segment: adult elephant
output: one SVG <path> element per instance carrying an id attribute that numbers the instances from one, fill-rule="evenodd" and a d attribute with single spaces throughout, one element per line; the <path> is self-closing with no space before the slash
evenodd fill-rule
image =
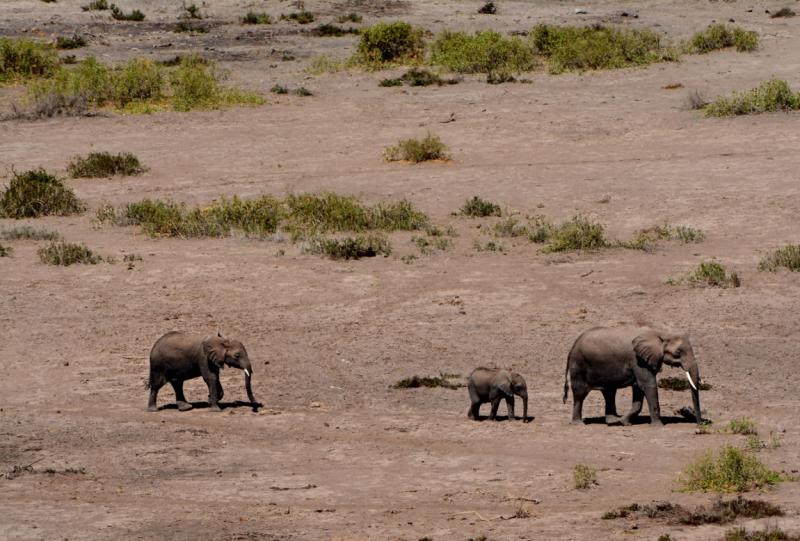
<path id="1" fill-rule="evenodd" d="M 208 387 L 208 399 L 212 411 L 221 411 L 219 403 L 224 394 L 219 378 L 219 372 L 225 365 L 242 369 L 245 375 L 245 386 L 248 398 L 254 406 L 258 406 L 252 391 L 251 384 L 252 367 L 246 349 L 240 341 L 224 338 L 219 333 L 205 338 L 189 335 L 179 332 L 169 332 L 157 340 L 150 353 L 150 372 L 147 386 L 150 390 L 148 411 L 157 411 L 157 396 L 159 389 L 167 383 L 171 384 L 175 392 L 178 409 L 183 412 L 192 408 L 184 396 L 183 387 L 184 381 L 199 377 L 203 378 Z"/>
<path id="2" fill-rule="evenodd" d="M 642 410 L 643 398 L 647 399 L 652 425 L 662 425 L 660 414 L 656 376 L 664 363 L 670 366 L 679 366 L 683 368 L 691 386 L 695 418 L 698 424 L 702 423 L 699 396 L 700 374 L 691 343 L 687 335 L 646 327 L 626 327 L 612 328 L 596 327 L 583 332 L 575 342 L 568 356 L 565 378 L 563 402 L 567 401 L 569 385 L 573 394 L 573 406 L 572 423 L 582 423 L 582 404 L 590 391 L 596 389 L 602 390 L 605 401 L 606 423 L 620 422 L 626 426 Z M 617 388 L 632 387 L 633 399 L 631 410 L 621 419 L 616 415 L 615 398 Z"/>

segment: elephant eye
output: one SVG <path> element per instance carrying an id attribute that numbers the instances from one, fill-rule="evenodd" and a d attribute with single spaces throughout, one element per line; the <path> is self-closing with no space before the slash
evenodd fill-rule
<path id="1" fill-rule="evenodd" d="M 682 355 L 682 351 L 679 349 L 677 349 L 673 355 L 674 357 L 678 358 Z"/>

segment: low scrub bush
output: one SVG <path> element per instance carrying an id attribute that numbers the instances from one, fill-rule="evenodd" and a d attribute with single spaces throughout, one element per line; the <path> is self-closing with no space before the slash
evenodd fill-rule
<path id="1" fill-rule="evenodd" d="M 403 79 L 399 78 L 388 78 L 380 81 L 379 86 L 384 87 L 390 87 L 403 86 Z"/>
<path id="2" fill-rule="evenodd" d="M 480 9 L 479 7 L 478 13 L 481 14 L 496 14 L 497 10 L 495 5 L 493 1 L 487 1 Z"/>
<path id="3" fill-rule="evenodd" d="M 800 272 L 800 245 L 787 245 L 773 251 L 762 259 L 759 264 L 758 270 L 774 272 L 781 268 L 785 268 L 793 272 Z"/>
<path id="4" fill-rule="evenodd" d="M 535 60 L 532 48 L 517 36 L 507 38 L 494 31 L 485 31 L 472 34 L 464 32 L 455 32 L 445 31 L 438 36 L 431 47 L 430 62 L 456 72 L 464 73 L 508 74 L 529 71 L 535 67 Z"/>
<path id="5" fill-rule="evenodd" d="M 689 383 L 685 378 L 673 377 L 663 377 L 658 380 L 658 387 L 664 389 L 675 391 L 686 391 L 691 388 Z M 698 388 L 703 391 L 712 389 L 711 385 L 702 381 Z"/>
<path id="6" fill-rule="evenodd" d="M 265 24 L 272 24 L 272 19 L 270 15 L 264 12 L 259 12 L 249 11 L 242 17 L 241 22 L 244 24 L 260 25 Z"/>
<path id="7" fill-rule="evenodd" d="M 780 508 L 765 501 L 746 499 L 739 496 L 735 499 L 729 500 L 718 500 L 710 506 L 700 506 L 692 510 L 678 504 L 673 504 L 669 502 L 655 502 L 651 504 L 640 504 L 636 503 L 604 513 L 601 518 L 607 520 L 626 518 L 665 520 L 671 524 L 697 526 L 707 524 L 724 524 L 732 522 L 740 518 L 757 519 L 780 516 L 784 514 Z"/>
<path id="8" fill-rule="evenodd" d="M 93 0 L 86 5 L 82 6 L 82 10 L 84 11 L 105 10 L 109 10 L 109 5 L 107 0 Z"/>
<path id="9" fill-rule="evenodd" d="M 335 58 L 329 55 L 323 54 L 313 58 L 309 66 L 306 70 L 309 73 L 315 75 L 319 75 L 327 73 L 338 73 L 348 68 L 352 64 L 353 60 L 344 60 Z"/>
<path id="10" fill-rule="evenodd" d="M 312 35 L 323 37 L 338 37 L 350 34 L 358 34 L 359 30 L 355 28 L 344 28 L 328 23 L 315 27 L 311 32 Z"/>
<path id="11" fill-rule="evenodd" d="M 208 33 L 209 29 L 204 26 L 193 24 L 185 20 L 182 20 L 177 23 L 173 30 L 175 32 L 179 33 L 183 32 L 192 33 Z"/>
<path id="12" fill-rule="evenodd" d="M 379 255 L 390 256 L 392 251 L 391 245 L 386 237 L 380 234 L 364 234 L 350 237 L 338 238 L 315 238 L 310 241 L 308 251 L 314 254 L 324 255 L 336 260 L 342 260 L 359 259 L 365 257 L 374 257 Z"/>
<path id="13" fill-rule="evenodd" d="M 84 204 L 78 199 L 73 190 L 66 186 L 61 180 L 41 169 L 21 173 L 13 172 L 13 176 L 8 186 L 0 195 L 0 217 L 11 218 L 29 218 L 50 215 L 64 216 L 81 213 L 85 210 Z"/>
<path id="14" fill-rule="evenodd" d="M 588 218 L 581 216 L 577 216 L 552 228 L 549 237 L 550 244 L 545 248 L 545 252 L 555 252 L 579 250 L 594 250 L 610 246 L 610 244 L 606 238 L 603 225 L 592 221 Z"/>
<path id="15" fill-rule="evenodd" d="M 71 177 L 76 178 L 89 178 L 108 177 L 117 175 L 126 176 L 137 175 L 146 171 L 136 156 L 130 153 L 126 153 L 112 154 L 108 152 L 96 152 L 88 154 L 86 157 L 75 156 L 68 166 L 68 171 Z"/>
<path id="16" fill-rule="evenodd" d="M 114 4 L 110 5 L 111 14 L 112 18 L 116 20 L 138 22 L 144 21 L 145 17 L 144 13 L 137 9 L 135 9 L 128 13 L 126 13 L 121 9 Z"/>
<path id="17" fill-rule="evenodd" d="M 747 418 L 732 419 L 725 429 L 725 431 L 733 434 L 748 435 L 757 435 L 758 433 L 755 422 Z"/>
<path id="18" fill-rule="evenodd" d="M 353 56 L 352 62 L 366 67 L 379 68 L 387 64 L 396 63 L 411 63 L 421 60 L 425 50 L 425 45 L 422 30 L 413 27 L 408 23 L 400 21 L 389 23 L 378 23 L 362 30 L 356 54 Z"/>
<path id="19" fill-rule="evenodd" d="M 351 13 L 341 15 L 341 16 L 337 17 L 337 22 L 342 23 L 350 22 L 357 23 L 361 23 L 363 18 L 359 14 L 351 12 Z"/>
<path id="20" fill-rule="evenodd" d="M 296 22 L 302 25 L 311 23 L 315 21 L 315 17 L 313 13 L 304 10 L 297 12 L 293 12 L 287 15 L 281 15 L 281 20 L 288 20 Z"/>
<path id="21" fill-rule="evenodd" d="M 59 49 L 65 50 L 81 48 L 87 45 L 86 39 L 81 36 L 75 33 L 72 37 L 66 37 L 60 36 L 56 38 L 55 46 Z"/>
<path id="22" fill-rule="evenodd" d="M 573 467 L 573 486 L 577 489 L 586 489 L 590 488 L 594 485 L 597 485 L 597 470 L 589 466 L 581 464 L 579 464 Z"/>
<path id="23" fill-rule="evenodd" d="M 193 3 L 188 5 L 184 3 L 182 7 L 182 12 L 179 17 L 186 19 L 202 19 L 203 16 L 200 10 L 200 7 Z"/>
<path id="24" fill-rule="evenodd" d="M 705 239 L 705 235 L 702 230 L 680 225 L 674 226 L 666 224 L 639 231 L 636 237 L 632 241 L 621 243 L 623 247 L 631 249 L 637 249 L 650 252 L 654 251 L 659 241 L 678 241 L 684 244 L 701 242 Z"/>
<path id="25" fill-rule="evenodd" d="M 13 251 L 14 250 L 10 247 L 5 246 L 1 244 L 0 245 L 0 257 L 6 257 L 10 256 Z"/>
<path id="26" fill-rule="evenodd" d="M 37 229 L 28 225 L 24 225 L 8 229 L 0 229 L 0 239 L 7 240 L 57 240 L 61 238 L 60 234 L 57 232 L 44 229 Z"/>
<path id="27" fill-rule="evenodd" d="M 413 163 L 420 163 L 425 161 L 440 160 L 445 160 L 449 159 L 446 146 L 439 137 L 429 132 L 423 139 L 408 139 L 399 141 L 397 145 L 386 148 L 383 154 L 384 159 L 389 162 L 394 161 L 407 161 Z"/>
<path id="28" fill-rule="evenodd" d="M 706 106 L 705 111 L 706 116 L 713 117 L 720 117 L 783 111 L 800 110 L 800 93 L 793 92 L 786 81 L 778 79 L 772 79 L 746 92 L 733 93 L 730 97 L 722 97 L 718 98 Z"/>
<path id="29" fill-rule="evenodd" d="M 476 239 L 473 244 L 474 249 L 479 252 L 496 252 L 505 253 L 506 250 L 502 243 L 497 242 L 493 240 L 490 240 L 485 243 L 481 243 L 480 241 Z"/>
<path id="30" fill-rule="evenodd" d="M 35 77 L 46 77 L 52 75 L 58 69 L 59 63 L 58 54 L 52 45 L 21 38 L 12 38 L 0 37 L 0 83 L 13 80 Z"/>
<path id="31" fill-rule="evenodd" d="M 533 28 L 530 37 L 534 51 L 548 59 L 550 73 L 559 73 L 574 70 L 601 69 L 613 69 L 639 65 L 645 65 L 656 62 L 677 59 L 677 52 L 662 46 L 659 36 L 650 29 L 634 30 L 609 28 L 600 25 L 583 27 L 547 25 L 542 23 Z"/>
<path id="32" fill-rule="evenodd" d="M 731 287 L 735 288 L 740 287 L 741 283 L 738 274 L 732 271 L 729 272 L 724 266 L 716 262 L 701 262 L 695 270 L 681 276 L 668 279 L 667 283 L 671 285 L 676 285 L 685 283 L 693 287 L 713 287 L 726 288 Z"/>
<path id="33" fill-rule="evenodd" d="M 431 388 L 435 388 L 439 387 L 449 389 L 458 389 L 465 386 L 460 383 L 455 383 L 450 380 L 462 377 L 457 374 L 440 373 L 438 376 L 414 376 L 403 379 L 392 385 L 392 388 L 399 389 L 422 388 L 420 387 Z"/>
<path id="34" fill-rule="evenodd" d="M 758 48 L 759 40 L 758 34 L 753 31 L 748 31 L 738 26 L 730 26 L 720 23 L 709 26 L 706 30 L 697 33 L 691 38 L 685 48 L 690 52 L 701 54 L 707 53 L 712 51 L 735 46 L 738 52 L 747 52 L 752 51 Z"/>
<path id="35" fill-rule="evenodd" d="M 685 490 L 690 491 L 740 492 L 767 487 L 778 483 L 784 479 L 781 474 L 768 468 L 754 455 L 735 447 L 726 445 L 717 453 L 710 451 L 702 455 L 684 469 L 680 480 Z"/>
<path id="36" fill-rule="evenodd" d="M 763 530 L 753 531 L 742 527 L 728 530 L 721 541 L 800 541 L 800 535 L 787 533 L 775 525 L 766 525 Z"/>
<path id="37" fill-rule="evenodd" d="M 447 251 L 453 247 L 453 241 L 449 238 L 441 236 L 432 236 L 428 237 L 424 236 L 415 236 L 411 238 L 411 242 L 415 244 L 419 250 L 424 255 L 429 255 L 437 251 Z"/>
<path id="38" fill-rule="evenodd" d="M 41 261 L 46 264 L 66 266 L 77 264 L 96 264 L 102 261 L 102 257 L 97 255 L 83 244 L 68 243 L 61 241 L 57 241 L 50 244 L 39 249 L 37 253 Z"/>
<path id="39" fill-rule="evenodd" d="M 457 213 L 461 215 L 471 217 L 502 216 L 502 210 L 499 205 L 483 199 L 478 196 L 474 196 L 471 198 L 467 199 Z"/>

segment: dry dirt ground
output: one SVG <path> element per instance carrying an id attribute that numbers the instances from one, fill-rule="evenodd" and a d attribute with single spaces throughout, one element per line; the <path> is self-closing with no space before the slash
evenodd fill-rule
<path id="1" fill-rule="evenodd" d="M 172 33 L 179 1 L 118 2 L 126 9 L 140 7 L 149 17 L 141 24 L 111 22 L 71 1 L 7 1 L 0 3 L 0 34 L 51 38 L 76 31 L 90 35 L 90 47 L 76 52 L 114 61 L 136 56 L 164 59 L 193 49 L 221 62 L 237 85 L 263 93 L 270 103 L 253 109 L 0 122 L 0 169 L 63 171 L 70 157 L 96 150 L 134 152 L 151 170 L 141 177 L 68 181 L 91 208 L 84 216 L 30 220 L 112 257 L 140 253 L 142 262 L 59 268 L 39 263 L 34 241 L 13 241 L 14 256 L 0 259 L 0 320 L 3 370 L 0 379 L 0 472 L 0 539 L 471 539 L 654 539 L 668 532 L 677 540 L 721 538 L 725 526 L 675 526 L 649 520 L 601 520 L 602 513 L 619 505 L 658 500 L 691 505 L 711 503 L 715 495 L 679 493 L 676 480 L 683 466 L 704 450 L 744 443 L 744 436 L 701 434 L 673 412 L 690 404 L 690 394 L 661 390 L 667 427 L 607 427 L 600 423 L 570 426 L 570 405 L 561 402 L 565 358 L 574 338 L 589 326 L 641 321 L 689 331 L 709 390 L 701 396 L 708 417 L 718 427 L 737 417 L 752 418 L 764 436 L 774 431 L 783 445 L 759 454 L 769 466 L 789 472 L 798 470 L 797 373 L 799 276 L 756 271 L 766 250 L 799 240 L 798 114 L 709 119 L 685 107 L 686 92 L 697 89 L 713 97 L 778 76 L 800 87 L 800 18 L 772 20 L 764 13 L 782 2 L 590 2 L 587 16 L 574 15 L 575 2 L 501 2 L 498 16 L 477 16 L 474 1 L 305 2 L 326 23 L 345 10 L 361 12 L 365 23 L 401 18 L 428 28 L 526 30 L 538 22 L 611 22 L 657 29 L 677 41 L 715 21 L 733 20 L 762 34 L 762 49 L 750 55 L 727 51 L 636 69 L 554 76 L 534 71 L 531 84 L 487 85 L 479 75 L 441 88 L 379 88 L 376 82 L 394 73 L 350 72 L 313 76 L 304 71 L 313 56 L 325 52 L 344 59 L 354 48 L 356 37 L 312 38 L 287 21 L 260 28 L 241 27 L 236 18 L 251 7 L 278 15 L 295 9 L 287 2 L 215 2 L 205 7 L 211 32 L 195 36 Z M 420 256 L 407 234 L 392 234 L 393 256 L 340 263 L 304 253 L 300 244 L 248 239 L 151 239 L 135 229 L 97 225 L 95 208 L 155 196 L 201 205 L 221 196 L 295 193 L 320 189 L 352 194 L 371 202 L 404 197 L 459 234 L 453 250 Z M 242 339 L 255 362 L 254 391 L 265 407 L 257 412 L 235 402 L 221 415 L 206 410 L 145 412 L 149 347 L 169 330 L 224 333 Z M 698 245 L 665 244 L 652 254 L 616 248 L 588 254 L 544 255 L 537 244 L 502 239 L 506 253 L 475 251 L 492 221 L 450 215 L 472 194 L 496 201 L 509 211 L 543 214 L 557 221 L 581 212 L 605 224 L 611 238 L 627 239 L 638 229 L 667 222 L 701 228 L 708 238 Z M 449 372 L 465 375 L 478 364 L 514 367 L 529 380 L 533 422 L 468 422 L 466 389 L 389 389 L 400 378 Z M 451 147 L 453 161 L 415 166 L 383 163 L 382 148 L 430 129 Z M 740 273 L 739 289 L 699 289 L 665 285 L 665 279 L 714 258 Z M 800 485 L 791 481 L 758 496 L 784 507 L 783 529 L 800 532 Z M 598 484 L 587 491 L 571 488 L 571 470 L 578 463 L 598 468 Z M 226 400 L 244 400 L 242 374 L 225 370 Z M 314 97 L 270 96 L 275 83 L 309 87 Z M 597 419 L 603 413 L 601 395 L 591 394 L 584 415 Z M 207 392 L 194 380 L 186 392 L 200 407 Z M 20 89 L 0 88 L 4 108 Z M 159 403 L 168 406 L 175 397 L 164 388 Z M 627 407 L 629 392 L 619 393 L 619 409 Z M 399 257 L 416 253 L 420 258 L 407 265 Z M 529 518 L 510 518 L 522 506 Z"/>

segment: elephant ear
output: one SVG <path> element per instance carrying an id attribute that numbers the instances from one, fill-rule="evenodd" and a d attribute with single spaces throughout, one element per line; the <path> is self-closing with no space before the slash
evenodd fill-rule
<path id="1" fill-rule="evenodd" d="M 495 382 L 496 388 L 507 396 L 512 396 L 513 392 L 512 387 L 512 375 L 506 372 L 501 372 L 496 376 Z"/>
<path id="2" fill-rule="evenodd" d="M 654 372 L 658 372 L 664 357 L 664 344 L 659 335 L 654 331 L 646 331 L 633 339 L 632 344 L 637 357 L 645 361 Z"/>
<path id="3" fill-rule="evenodd" d="M 528 388 L 525 380 L 521 375 L 517 373 L 513 373 L 511 382 L 513 390 L 517 392 Z"/>
<path id="4" fill-rule="evenodd" d="M 221 368 L 223 367 L 227 349 L 230 345 L 228 341 L 218 334 L 205 339 L 202 343 L 203 351 L 209 362 L 213 362 L 216 366 Z"/>

